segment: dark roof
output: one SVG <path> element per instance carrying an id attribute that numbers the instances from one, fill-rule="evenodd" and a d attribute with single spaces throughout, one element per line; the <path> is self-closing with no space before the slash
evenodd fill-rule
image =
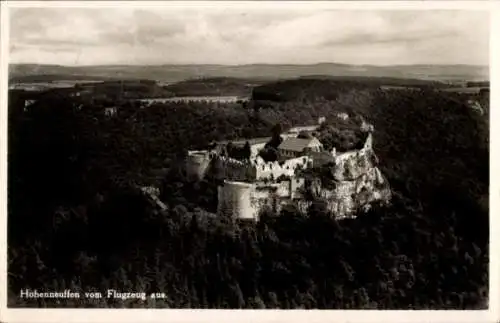
<path id="1" fill-rule="evenodd" d="M 301 152 L 307 147 L 314 141 L 318 142 L 320 141 L 315 138 L 306 139 L 298 138 L 287 138 L 279 145 L 278 149 L 281 149 L 291 151 Z"/>

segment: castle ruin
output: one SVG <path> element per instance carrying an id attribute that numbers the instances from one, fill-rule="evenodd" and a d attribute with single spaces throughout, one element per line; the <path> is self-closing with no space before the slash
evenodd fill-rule
<path id="1" fill-rule="evenodd" d="M 278 213 L 285 204 L 295 204 L 301 211 L 306 211 L 313 199 L 320 199 L 326 202 L 327 209 L 340 218 L 351 216 L 360 210 L 365 210 L 375 201 L 388 202 L 391 197 L 391 190 L 385 178 L 377 167 L 377 158 L 373 150 L 372 127 L 367 127 L 365 123 L 363 127 L 368 129 L 366 139 L 361 149 L 342 152 L 337 152 L 335 148 L 330 151 L 304 149 L 300 156 L 273 162 L 265 162 L 256 152 L 265 146 L 262 142 L 253 143 L 259 147 L 253 147 L 251 157 L 244 161 L 221 155 L 219 150 L 189 151 L 186 161 L 186 170 L 189 177 L 199 179 L 210 176 L 224 181 L 218 188 L 218 215 L 241 219 L 258 220 L 260 214 L 266 207 Z M 324 184 L 320 177 L 310 175 L 322 167 L 327 167 L 331 174 L 329 182 Z"/>

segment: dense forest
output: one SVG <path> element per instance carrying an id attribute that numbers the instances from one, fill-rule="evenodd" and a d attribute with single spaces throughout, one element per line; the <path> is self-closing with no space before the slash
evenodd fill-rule
<path id="1" fill-rule="evenodd" d="M 96 83 L 78 84 L 75 85 L 75 90 L 88 90 L 92 96 L 104 96 L 112 98 L 116 100 L 124 98 L 125 99 L 157 98 L 162 98 L 175 96 L 172 92 L 167 90 L 163 87 L 159 86 L 155 81 L 145 80 L 119 80 L 115 81 L 105 81 Z"/>
<path id="2" fill-rule="evenodd" d="M 279 102 L 290 101 L 306 101 L 321 99 L 333 100 L 341 93 L 347 92 L 354 89 L 378 89 L 384 86 L 394 86 L 403 88 L 418 89 L 423 89 L 444 88 L 449 85 L 441 82 L 409 79 L 358 77 L 344 77 L 322 76 L 314 77 L 310 76 L 287 80 L 280 80 L 275 82 L 271 82 L 255 87 L 252 92 L 252 96 L 255 101 L 275 101 Z"/>
<path id="3" fill-rule="evenodd" d="M 258 84 L 263 82 L 258 80 L 251 80 L 232 78 L 204 78 L 200 79 L 192 79 L 165 85 L 160 85 L 156 81 L 144 80 L 125 80 L 107 81 L 91 83 L 83 83 L 75 85 L 75 90 L 88 90 L 94 95 L 104 95 L 116 99 L 120 98 L 131 99 L 158 98 L 162 98 L 192 96 L 241 96 L 246 97 L 250 96 L 253 84 Z"/>
<path id="4" fill-rule="evenodd" d="M 165 87 L 177 96 L 181 97 L 184 96 L 242 96 L 246 97 L 251 95 L 252 89 L 254 85 L 261 84 L 266 82 L 260 79 L 248 79 L 221 77 L 214 77 L 210 78 L 206 78 L 192 79 L 180 82 L 173 83 Z"/>
<path id="5" fill-rule="evenodd" d="M 355 86 L 348 82 L 329 91 L 304 86 L 301 97 L 275 102 L 272 109 L 247 109 L 237 104 L 192 102 L 158 104 L 142 109 L 127 103 L 120 105 L 116 117 L 106 117 L 99 107 L 81 103 L 63 94 L 47 96 L 24 112 L 14 96 L 9 97 L 8 222 L 8 274 L 9 306 L 20 306 L 220 308 L 282 308 L 475 309 L 488 307 L 488 247 L 489 113 L 481 115 L 464 104 L 468 98 L 456 93 L 440 93 L 430 90 L 381 90 L 377 87 Z M 362 116 L 375 126 L 374 143 L 380 167 L 392 186 L 394 197 L 390 207 L 376 207 L 355 219 L 337 220 L 319 203 L 313 204 L 305 215 L 292 208 L 285 208 L 281 214 L 264 213 L 259 224 L 234 223 L 215 216 L 217 183 L 209 181 L 191 182 L 184 177 L 181 161 L 187 149 L 202 148 L 213 140 L 270 136 L 278 123 L 283 127 L 315 123 L 321 115 L 332 121 L 339 111 Z M 93 299 L 79 300 L 21 299 L 18 291 L 26 288 L 42 291 L 101 291 L 104 295 L 108 289 L 165 293 L 166 298 L 141 300 Z M 157 185 L 168 210 L 158 211 L 135 189 L 135 185 Z M 484 110 L 489 112 L 488 99 L 479 97 Z"/>

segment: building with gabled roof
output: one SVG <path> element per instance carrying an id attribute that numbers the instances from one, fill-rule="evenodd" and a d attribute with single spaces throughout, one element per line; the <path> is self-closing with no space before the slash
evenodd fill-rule
<path id="1" fill-rule="evenodd" d="M 277 147 L 281 155 L 288 158 L 298 157 L 308 153 L 309 152 L 317 152 L 321 151 L 323 147 L 321 143 L 318 139 L 314 137 L 306 139 L 307 138 L 297 138 L 291 137 L 286 139 Z"/>

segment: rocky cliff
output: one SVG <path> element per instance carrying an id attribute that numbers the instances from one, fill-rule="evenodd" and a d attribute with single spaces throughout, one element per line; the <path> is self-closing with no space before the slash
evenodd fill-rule
<path id="1" fill-rule="evenodd" d="M 347 152 L 340 154 L 334 155 L 331 161 L 317 167 L 314 172 L 310 172 L 304 188 L 313 199 L 322 200 L 326 202 L 329 211 L 333 212 L 338 217 L 348 217 L 360 210 L 366 210 L 376 201 L 384 203 L 388 203 L 391 198 L 391 190 L 390 185 L 377 166 L 378 159 L 373 150 L 370 137 L 370 143 L 360 150 Z"/>

